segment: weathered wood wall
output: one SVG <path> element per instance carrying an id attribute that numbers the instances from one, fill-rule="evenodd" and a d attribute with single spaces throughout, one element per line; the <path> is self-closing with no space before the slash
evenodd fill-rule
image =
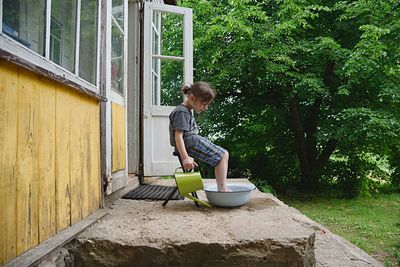
<path id="1" fill-rule="evenodd" d="M 112 102 L 112 171 L 115 172 L 120 170 L 124 170 L 126 167 L 126 120 L 125 107 Z"/>
<path id="2" fill-rule="evenodd" d="M 96 211 L 100 204 L 100 130 L 99 103 L 64 86 L 10 64 L 0 61 L 0 265 L 5 263 L 38 244 L 44 241 L 54 234 Z"/>

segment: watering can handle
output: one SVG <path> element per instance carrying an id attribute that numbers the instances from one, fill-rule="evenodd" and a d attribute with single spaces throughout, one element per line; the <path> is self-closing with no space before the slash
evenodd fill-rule
<path id="1" fill-rule="evenodd" d="M 191 172 L 195 170 L 197 168 L 198 170 L 198 166 L 196 166 L 196 167 L 187 171 L 186 171 L 181 167 L 176 168 L 175 171 L 176 173 L 177 171 L 177 170 L 181 169 L 183 173 L 184 172 Z"/>

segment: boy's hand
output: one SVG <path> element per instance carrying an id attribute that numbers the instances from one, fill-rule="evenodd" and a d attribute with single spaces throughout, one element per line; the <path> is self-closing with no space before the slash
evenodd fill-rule
<path id="1" fill-rule="evenodd" d="M 198 164 L 193 161 L 195 160 L 191 157 L 187 157 L 187 158 L 182 159 L 182 162 L 185 170 L 189 170 L 193 169 L 193 168 L 198 166 Z"/>

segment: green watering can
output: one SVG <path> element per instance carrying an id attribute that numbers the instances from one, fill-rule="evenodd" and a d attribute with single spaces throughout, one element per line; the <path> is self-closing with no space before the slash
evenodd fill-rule
<path id="1" fill-rule="evenodd" d="M 184 172 L 183 173 L 183 169 L 180 167 L 175 170 L 175 179 L 178 190 L 181 196 L 187 197 L 188 198 L 196 202 L 208 207 L 212 207 L 206 202 L 202 201 L 195 197 L 189 194 L 198 190 L 203 190 L 203 184 L 201 175 L 199 171 L 188 172 Z M 182 171 L 178 171 L 180 168 Z"/>

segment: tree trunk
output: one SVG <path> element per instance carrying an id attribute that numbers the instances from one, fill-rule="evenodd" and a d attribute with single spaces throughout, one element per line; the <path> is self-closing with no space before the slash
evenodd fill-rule
<path id="1" fill-rule="evenodd" d="M 322 100 L 321 98 L 317 98 L 311 108 L 309 114 L 304 122 L 301 118 L 301 111 L 298 102 L 294 99 L 290 100 L 289 107 L 292 129 L 296 146 L 296 149 L 300 164 L 301 178 L 301 185 L 304 190 L 312 192 L 316 190 L 318 186 L 318 183 L 322 170 L 326 165 L 330 156 L 336 148 L 337 141 L 333 139 L 329 140 L 318 157 L 316 137 L 319 113 Z"/>
<path id="2" fill-rule="evenodd" d="M 296 147 L 296 151 L 299 159 L 301 175 L 301 186 L 307 191 L 316 191 L 322 171 L 328 162 L 337 145 L 337 140 L 331 139 L 327 142 L 319 155 L 318 155 L 316 134 L 322 102 L 322 96 L 315 99 L 313 105 L 303 115 L 297 99 L 293 98 L 289 101 L 290 123 L 294 135 L 294 139 Z M 335 61 L 328 61 L 325 67 L 324 84 L 330 89 L 335 88 L 334 81 L 335 83 L 334 75 L 335 65 Z"/>
<path id="3" fill-rule="evenodd" d="M 315 182 L 315 178 L 313 173 L 312 166 L 309 159 L 309 153 L 307 148 L 307 144 L 303 124 L 300 115 L 300 109 L 298 103 L 293 98 L 289 103 L 289 107 L 291 118 L 291 123 L 295 141 L 296 147 L 297 152 L 300 164 L 301 178 L 301 184 L 303 188 L 307 191 L 314 191 L 316 183 Z"/>

